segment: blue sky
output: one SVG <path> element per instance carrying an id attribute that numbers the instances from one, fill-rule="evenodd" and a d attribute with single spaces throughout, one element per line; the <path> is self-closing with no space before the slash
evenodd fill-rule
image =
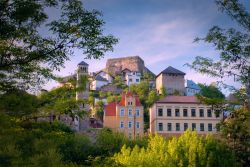
<path id="1" fill-rule="evenodd" d="M 80 50 L 75 50 L 75 55 L 70 61 L 66 62 L 65 67 L 61 71 L 55 73 L 65 76 L 73 73 L 78 63 L 83 60 L 90 64 L 89 69 L 92 73 L 105 67 L 106 60 L 110 58 L 130 56 L 139 55 L 144 61 L 146 66 L 153 72 L 157 74 L 170 65 L 186 73 L 186 79 L 191 79 L 197 82 L 208 84 L 217 80 L 197 73 L 184 66 L 185 63 L 191 63 L 195 56 L 217 57 L 218 53 L 214 50 L 212 46 L 204 43 L 193 43 L 194 37 L 203 37 L 213 25 L 218 25 L 223 28 L 233 27 L 237 29 L 238 27 L 227 15 L 220 12 L 213 0 L 83 0 L 84 7 L 90 10 L 95 9 L 101 11 L 103 15 L 102 19 L 106 22 L 104 29 L 104 34 L 112 34 L 119 39 L 119 43 L 114 48 L 114 52 L 107 52 L 104 58 L 99 60 L 84 60 L 84 56 Z M 49 89 L 56 85 L 53 81 L 44 87 Z M 245 6 L 250 7 L 250 1 L 242 0 Z M 234 84 L 232 80 L 226 80 L 227 83 Z"/>

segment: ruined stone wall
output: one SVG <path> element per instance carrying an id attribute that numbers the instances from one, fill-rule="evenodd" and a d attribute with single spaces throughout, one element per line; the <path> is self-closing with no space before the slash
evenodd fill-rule
<path id="1" fill-rule="evenodd" d="M 138 71 L 142 73 L 145 72 L 146 67 L 145 69 L 144 61 L 138 56 L 134 56 L 130 57 L 126 57 L 120 58 L 108 59 L 106 65 L 106 69 L 109 73 L 114 74 L 120 74 L 122 70 L 126 68 L 132 71 Z"/>

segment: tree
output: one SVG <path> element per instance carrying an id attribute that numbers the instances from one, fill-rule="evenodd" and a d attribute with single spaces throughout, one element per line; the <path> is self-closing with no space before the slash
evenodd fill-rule
<path id="1" fill-rule="evenodd" d="M 219 58 L 216 60 L 206 57 L 198 56 L 192 64 L 187 65 L 201 73 L 210 75 L 210 76 L 222 78 L 232 78 L 246 87 L 246 95 L 243 101 L 240 105 L 240 110 L 230 109 L 230 116 L 220 125 L 223 130 L 223 136 L 231 147 L 236 145 L 241 146 L 249 146 L 250 141 L 244 137 L 249 136 L 250 132 L 250 126 L 244 126 L 249 125 L 250 109 L 250 53 L 250 14 L 246 10 L 239 2 L 238 0 L 216 0 L 216 3 L 222 12 L 226 12 L 229 16 L 241 26 L 242 30 L 240 31 L 233 28 L 228 29 L 224 29 L 217 26 L 212 27 L 204 38 L 196 38 L 195 41 L 202 41 L 213 44 L 216 50 L 220 52 Z M 249 158 L 250 152 L 249 148 L 243 147 L 232 147 L 236 154 L 238 159 L 242 162 L 243 166 L 247 166 L 250 162 Z M 239 94 L 241 94 L 241 92 L 234 88 L 234 91 Z"/>
<path id="2" fill-rule="evenodd" d="M 167 96 L 167 92 L 164 86 L 160 88 L 160 93 L 161 97 L 163 97 Z"/>
<path id="3" fill-rule="evenodd" d="M 103 35 L 102 29 L 105 22 L 100 18 L 101 13 L 95 10 L 91 11 L 85 10 L 80 0 L 45 0 L 39 1 L 31 0 L 25 1 L 15 0 L 11 1 L 7 0 L 2 0 L 0 3 L 0 90 L 3 91 L 17 87 L 25 90 L 36 87 L 44 83 L 48 79 L 53 78 L 52 70 L 59 70 L 63 65 L 66 60 L 69 60 L 70 56 L 74 54 L 74 49 L 79 49 L 82 51 L 86 58 L 92 58 L 97 59 L 103 57 L 105 52 L 113 49 L 112 45 L 117 44 L 117 39 L 110 35 L 107 36 Z M 60 9 L 60 16 L 58 20 L 53 20 L 49 23 L 49 17 L 45 10 L 46 8 L 55 9 Z M 46 35 L 42 35 L 38 30 L 41 29 L 46 30 Z"/>
<path id="4" fill-rule="evenodd" d="M 202 84 L 198 84 L 201 89 L 200 91 L 200 95 L 201 95 L 208 98 L 214 98 L 221 99 L 225 99 L 225 95 L 219 90 L 219 88 L 213 85 L 207 85 L 209 86 Z"/>
<path id="5" fill-rule="evenodd" d="M 39 99 L 34 95 L 32 95 L 22 90 L 9 90 L 9 91 L 2 95 L 0 95 L 0 112 L 3 112 L 15 118 L 22 119 L 27 119 L 31 118 L 36 114 L 38 113 L 38 109 L 40 105 Z"/>
<path id="6" fill-rule="evenodd" d="M 226 166 L 236 166 L 237 164 L 234 155 L 231 150 L 222 143 L 214 139 L 210 136 L 204 137 L 199 137 L 196 132 L 192 132 L 189 130 L 182 135 L 178 138 L 175 137 L 168 141 L 164 138 L 158 135 L 150 136 L 148 144 L 146 147 L 140 148 L 136 146 L 132 148 L 127 146 L 123 146 L 120 152 L 115 154 L 113 157 L 114 161 L 122 166 Z"/>
<path id="7" fill-rule="evenodd" d="M 115 76 L 114 80 L 111 82 L 119 88 L 124 89 L 128 86 L 127 85 L 126 86 L 121 76 Z"/>

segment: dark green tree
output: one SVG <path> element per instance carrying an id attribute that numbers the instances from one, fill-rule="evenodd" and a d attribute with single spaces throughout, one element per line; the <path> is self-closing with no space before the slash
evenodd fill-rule
<path id="1" fill-rule="evenodd" d="M 1 0 L 0 3 L 0 90 L 3 91 L 17 87 L 25 90 L 39 86 L 47 80 L 53 78 L 52 74 L 53 70 L 59 70 L 63 65 L 65 61 L 70 59 L 70 56 L 74 54 L 74 50 L 77 49 L 81 50 L 84 55 L 84 58 L 92 58 L 97 59 L 103 57 L 105 52 L 113 49 L 112 45 L 117 43 L 117 39 L 110 35 L 105 36 L 102 31 L 104 22 L 101 18 L 101 13 L 95 10 L 91 11 L 87 11 L 80 0 L 43 0 L 39 1 L 35 0 L 27 0 L 23 1 L 19 0 Z M 58 20 L 51 20 L 46 12 L 47 9 L 60 11 L 60 15 Z M 43 36 L 39 31 L 40 29 L 46 30 Z"/>

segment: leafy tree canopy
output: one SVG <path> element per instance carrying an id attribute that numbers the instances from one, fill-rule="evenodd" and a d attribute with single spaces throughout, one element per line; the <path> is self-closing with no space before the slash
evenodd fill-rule
<path id="1" fill-rule="evenodd" d="M 39 1 L 33 0 L 27 0 L 23 1 L 19 0 L 2 0 L 0 3 L 0 89 L 4 91 L 13 87 L 17 87 L 23 89 L 28 89 L 36 87 L 44 83 L 48 79 L 53 78 L 52 74 L 53 70 L 59 70 L 63 65 L 66 60 L 69 60 L 70 56 L 74 54 L 74 49 L 80 49 L 85 56 L 85 58 L 92 58 L 97 59 L 103 57 L 105 52 L 113 49 L 112 45 L 117 43 L 117 40 L 111 35 L 104 36 L 102 30 L 104 22 L 101 18 L 101 13 L 95 10 L 91 11 L 87 11 L 80 0 L 43 0 Z M 49 15 L 45 11 L 46 8 L 57 10 L 60 12 L 60 16 L 58 20 L 54 20 L 50 21 Z M 46 35 L 42 35 L 38 30 L 41 29 L 46 30 Z"/>

